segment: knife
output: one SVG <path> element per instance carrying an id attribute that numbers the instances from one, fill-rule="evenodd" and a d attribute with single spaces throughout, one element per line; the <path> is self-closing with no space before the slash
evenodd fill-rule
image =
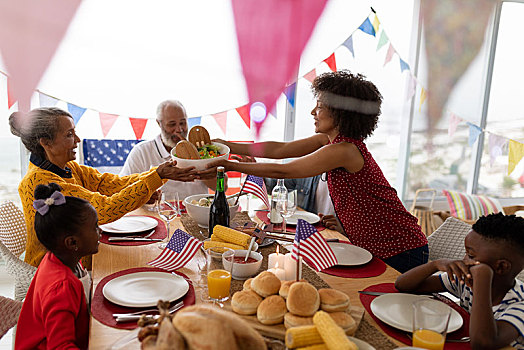
<path id="1" fill-rule="evenodd" d="M 358 291 L 358 293 L 366 295 L 378 296 L 388 294 L 398 293 L 396 292 L 383 292 L 365 291 Z"/>
<path id="2" fill-rule="evenodd" d="M 164 240 L 162 239 L 148 238 L 138 237 L 110 237 L 109 236 L 108 241 L 144 241 L 159 242 Z"/>
<path id="3" fill-rule="evenodd" d="M 131 315 L 127 316 L 120 316 L 115 319 L 117 323 L 122 322 L 138 321 L 141 317 L 143 315 Z M 145 315 L 150 317 L 155 320 L 156 320 L 161 316 L 159 315 Z"/>

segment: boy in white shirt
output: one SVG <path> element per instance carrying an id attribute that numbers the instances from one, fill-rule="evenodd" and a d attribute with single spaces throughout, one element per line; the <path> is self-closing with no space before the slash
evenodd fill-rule
<path id="1" fill-rule="evenodd" d="M 498 213 L 482 217 L 475 223 L 465 239 L 466 255 L 463 260 L 439 259 L 414 268 L 399 276 L 395 284 L 398 291 L 427 293 L 447 291 L 460 298 L 461 306 L 471 314 L 469 331 L 472 349 L 498 349 L 509 344 L 517 349 L 524 349 L 524 283 L 514 278 L 524 269 L 524 219 L 513 215 L 508 216 Z M 444 273 L 434 274 L 440 270 Z"/>

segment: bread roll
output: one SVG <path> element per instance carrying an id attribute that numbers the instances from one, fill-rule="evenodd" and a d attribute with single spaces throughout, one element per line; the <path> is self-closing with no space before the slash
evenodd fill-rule
<path id="1" fill-rule="evenodd" d="M 287 309 L 292 313 L 296 315 L 301 316 L 308 317 L 313 316 L 318 309 L 320 304 L 320 298 L 318 292 L 316 288 L 307 282 L 296 282 L 290 286 L 288 296 L 286 301 Z"/>
<path id="2" fill-rule="evenodd" d="M 279 295 L 286 299 L 288 295 L 290 286 L 296 282 L 293 280 L 291 281 L 282 281 L 281 284 L 279 291 Z"/>
<path id="3" fill-rule="evenodd" d="M 277 294 L 279 291 L 281 285 L 281 281 L 277 276 L 272 273 L 267 271 L 263 271 L 258 275 L 251 281 L 251 289 L 264 298 L 270 295 Z"/>
<path id="4" fill-rule="evenodd" d="M 283 322 L 285 313 L 287 312 L 285 300 L 281 296 L 277 295 L 271 295 L 262 301 L 259 306 L 257 310 L 257 318 L 260 323 L 268 325 L 278 324 Z"/>
<path id="5" fill-rule="evenodd" d="M 334 312 L 332 313 L 328 313 L 338 326 L 340 326 L 348 335 L 352 335 L 356 332 L 357 328 L 357 325 L 355 321 L 351 315 L 346 312 Z"/>
<path id="6" fill-rule="evenodd" d="M 252 290 L 251 287 L 251 283 L 253 279 L 254 278 L 249 278 L 244 282 L 243 286 L 243 290 Z"/>
<path id="7" fill-rule="evenodd" d="M 243 315 L 252 315 L 257 313 L 257 309 L 259 305 L 262 301 L 262 297 L 261 297 L 256 293 L 250 290 L 242 290 L 244 291 L 239 291 L 234 294 L 231 300 L 231 306 L 234 312 Z"/>
<path id="8" fill-rule="evenodd" d="M 318 291 L 320 298 L 320 308 L 327 312 L 333 312 L 346 311 L 350 306 L 350 301 L 348 296 L 344 293 L 340 291 L 333 289 L 323 288 L 325 289 L 319 289 Z"/>
<path id="9" fill-rule="evenodd" d="M 285 314 L 284 319 L 284 324 L 286 328 L 296 327 L 300 326 L 309 325 L 313 325 L 313 322 L 312 317 L 304 317 L 293 314 L 289 312 Z"/>

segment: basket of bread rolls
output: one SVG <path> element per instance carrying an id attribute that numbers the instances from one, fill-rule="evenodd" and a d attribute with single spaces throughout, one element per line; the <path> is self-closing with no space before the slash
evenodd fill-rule
<path id="1" fill-rule="evenodd" d="M 332 349 L 327 345 L 328 341 L 324 340 L 321 335 L 334 332 L 344 336 L 344 343 L 350 347 L 339 347 L 335 349 L 356 349 L 356 345 L 349 340 L 346 335 L 353 335 L 356 331 L 358 325 L 350 314 L 350 299 L 345 293 L 332 289 L 317 289 L 311 284 L 304 280 L 296 281 L 280 281 L 272 272 L 265 271 L 245 281 L 242 290 L 233 294 L 231 301 L 231 307 L 234 312 L 240 315 L 256 315 L 257 321 L 264 325 L 278 325 L 283 323 L 286 329 L 285 341 L 288 348 L 298 348 L 311 345 L 324 344 L 326 349 Z M 341 341 L 339 336 L 337 342 Z"/>
<path id="2" fill-rule="evenodd" d="M 159 302 L 160 318 L 142 317 L 138 323 L 141 328 L 138 334 L 138 339 L 141 343 L 141 348 L 145 350 L 218 350 L 228 349 L 233 350 L 263 350 L 267 349 L 264 339 L 258 332 L 233 313 L 210 305 L 195 305 L 184 308 L 177 312 L 174 316 L 170 315 L 168 309 L 169 303 Z"/>

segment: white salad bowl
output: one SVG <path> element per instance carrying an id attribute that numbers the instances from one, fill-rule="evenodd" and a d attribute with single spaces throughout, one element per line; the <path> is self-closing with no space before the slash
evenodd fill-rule
<path id="1" fill-rule="evenodd" d="M 221 155 L 218 157 L 206 159 L 187 159 L 179 158 L 175 156 L 175 148 L 172 148 L 171 153 L 172 160 L 174 160 L 177 162 L 177 166 L 183 168 L 195 166 L 196 170 L 202 171 L 207 169 L 207 165 L 217 160 L 223 160 L 221 159 L 227 160 L 229 156 L 230 151 L 229 147 L 220 143 L 212 142 L 213 145 L 217 146 Z"/>
<path id="2" fill-rule="evenodd" d="M 183 202 L 188 214 L 192 219 L 196 221 L 199 226 L 203 228 L 207 228 L 209 223 L 209 213 L 210 207 L 206 207 L 197 205 L 192 203 L 193 200 L 199 201 L 200 199 L 206 197 L 211 196 L 207 194 L 198 194 L 186 197 Z M 230 214 L 230 222 L 234 217 L 238 210 L 239 204 L 233 205 L 236 199 L 236 197 L 228 200 L 229 204 Z M 211 201 L 213 200 L 213 197 L 210 197 Z"/>

